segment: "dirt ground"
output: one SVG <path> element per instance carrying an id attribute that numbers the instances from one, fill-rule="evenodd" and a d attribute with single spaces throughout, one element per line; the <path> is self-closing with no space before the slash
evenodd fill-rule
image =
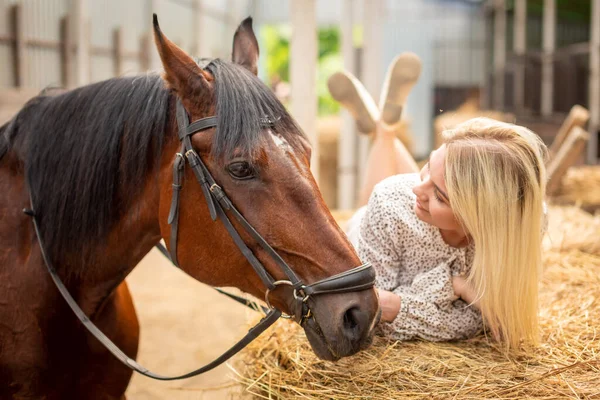
<path id="1" fill-rule="evenodd" d="M 141 328 L 140 344 L 137 361 L 142 365 L 157 373 L 169 375 L 187 373 L 213 360 L 246 333 L 249 321 L 256 317 L 256 313 L 216 292 L 211 288 L 196 281 L 173 266 L 156 250 L 152 250 L 126 279 L 133 297 Z M 243 395 L 243 389 L 232 380 L 233 372 L 224 364 L 214 370 L 200 376 L 180 381 L 156 381 L 135 372 L 126 393 L 129 400 L 179 399 L 212 400 L 249 398 Z"/>

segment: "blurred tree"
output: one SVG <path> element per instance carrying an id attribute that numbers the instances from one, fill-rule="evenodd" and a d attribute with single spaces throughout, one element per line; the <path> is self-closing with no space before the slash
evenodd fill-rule
<path id="1" fill-rule="evenodd" d="M 278 86 L 289 84 L 289 70 L 290 52 L 291 28 L 286 25 L 263 25 L 260 32 L 263 45 L 266 49 L 262 52 L 263 58 L 266 62 L 266 83 L 278 93 L 287 93 Z M 330 95 L 327 88 L 327 79 L 335 72 L 342 69 L 342 60 L 340 52 L 340 32 L 336 27 L 319 28 L 318 36 L 317 94 L 318 98 L 318 111 L 319 115 L 333 114 L 339 112 L 339 105 Z"/>

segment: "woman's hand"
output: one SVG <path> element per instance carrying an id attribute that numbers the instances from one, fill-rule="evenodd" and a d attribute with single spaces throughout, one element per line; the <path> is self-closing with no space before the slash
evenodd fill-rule
<path id="1" fill-rule="evenodd" d="M 379 298 L 379 302 L 382 313 L 381 319 L 385 322 L 391 322 L 395 319 L 398 314 L 400 310 L 401 300 L 399 296 L 391 292 L 379 289 L 377 289 Z"/>
<path id="2" fill-rule="evenodd" d="M 475 290 L 472 286 L 468 284 L 465 278 L 461 276 L 453 276 L 452 279 L 453 288 L 456 295 L 461 298 L 466 302 L 473 305 L 478 308 L 478 303 Z"/>

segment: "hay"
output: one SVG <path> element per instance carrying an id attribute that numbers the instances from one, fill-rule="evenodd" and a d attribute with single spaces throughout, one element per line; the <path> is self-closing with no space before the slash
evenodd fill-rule
<path id="1" fill-rule="evenodd" d="M 547 251 L 560 251 L 579 250 L 591 254 L 600 255 L 600 215 L 594 216 L 587 212 L 575 206 L 549 206 L 549 217 L 548 232 L 544 239 L 543 248 Z"/>
<path id="2" fill-rule="evenodd" d="M 558 204 L 573 204 L 581 207 L 589 211 L 600 210 L 600 166 L 581 166 L 569 168 L 557 192 L 552 199 L 553 203 Z"/>
<path id="3" fill-rule="evenodd" d="M 418 398 L 498 398 L 502 399 L 541 398 L 600 398 L 600 273 L 600 251 L 591 245 L 592 240 L 574 241 L 577 232 L 589 232 L 587 224 L 592 223 L 598 230 L 598 219 L 573 208 L 551 207 L 550 212 L 550 235 L 564 235 L 560 242 L 546 242 L 545 264 L 546 268 L 540 292 L 540 317 L 543 343 L 536 349 L 523 349 L 507 356 L 492 342 L 483 336 L 460 342 L 432 343 L 423 341 L 407 342 L 394 342 L 378 336 L 369 350 L 334 363 L 319 360 L 312 351 L 301 329 L 288 321 L 280 321 L 247 348 L 233 369 L 239 382 L 257 398 L 280 399 L 300 398 L 307 399 L 395 399 Z"/>

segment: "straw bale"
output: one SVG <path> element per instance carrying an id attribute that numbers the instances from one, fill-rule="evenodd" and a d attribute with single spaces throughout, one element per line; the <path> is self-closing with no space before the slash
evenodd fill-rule
<path id="1" fill-rule="evenodd" d="M 529 398 L 600 398 L 600 274 L 600 252 L 589 241 L 581 245 L 570 236 L 582 236 L 598 230 L 598 219 L 573 207 L 550 207 L 549 236 L 563 235 L 561 239 L 545 242 L 544 263 L 546 267 L 541 285 L 540 300 L 541 345 L 536 348 L 527 347 L 506 355 L 491 339 L 483 335 L 466 341 L 438 343 L 420 341 L 396 342 L 377 335 L 371 348 L 335 363 L 319 360 L 313 353 L 300 327 L 282 320 L 251 344 L 232 368 L 238 381 L 256 398 L 275 399 L 346 399 L 479 398 L 514 399 Z"/>
<path id="2" fill-rule="evenodd" d="M 560 186 L 557 192 L 553 195 L 552 200 L 555 204 L 573 204 L 581 207 L 589 211 L 600 210 L 600 166 L 580 166 L 578 167 L 571 167 L 563 178 Z"/>
<path id="3" fill-rule="evenodd" d="M 600 215 L 595 216 L 575 206 L 549 206 L 549 212 L 548 231 L 544 239 L 543 248 L 547 251 L 553 250 L 558 251 L 580 250 L 580 251 L 600 256 Z"/>

